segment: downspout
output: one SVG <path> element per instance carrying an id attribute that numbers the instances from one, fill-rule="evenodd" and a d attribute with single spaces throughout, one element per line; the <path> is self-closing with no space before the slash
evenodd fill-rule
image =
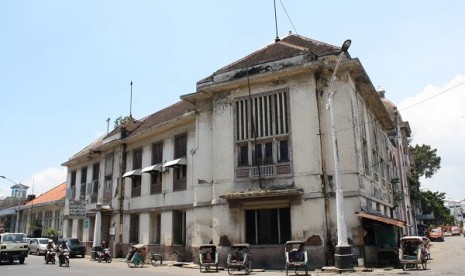
<path id="1" fill-rule="evenodd" d="M 326 262 L 326 265 L 334 265 L 334 249 L 333 245 L 331 241 L 331 229 L 329 219 L 330 206 L 329 202 L 328 179 L 325 163 L 323 151 L 323 141 L 321 127 L 320 104 L 318 92 L 322 96 L 323 91 L 319 85 L 320 73 L 315 73 L 316 92 L 315 92 L 317 109 L 318 123 L 318 134 L 320 142 L 320 150 L 321 170 L 322 174 L 321 175 L 322 190 L 324 198 L 325 229 L 326 233 L 325 240 L 326 248 L 325 252 L 327 254 L 325 258 Z"/>
<path id="2" fill-rule="evenodd" d="M 119 202 L 119 224 L 120 222 L 119 236 L 118 240 L 120 244 L 123 242 L 123 228 L 124 212 L 123 214 L 124 209 L 124 205 L 125 185 L 125 179 L 123 176 L 126 170 L 126 159 L 127 155 L 126 151 L 127 147 L 126 143 L 122 143 L 121 149 L 122 147 L 122 149 L 120 161 L 120 181 Z"/>

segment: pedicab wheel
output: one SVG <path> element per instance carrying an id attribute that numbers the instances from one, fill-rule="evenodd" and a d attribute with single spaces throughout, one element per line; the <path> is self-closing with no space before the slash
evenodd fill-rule
<path id="1" fill-rule="evenodd" d="M 134 266 L 137 267 L 143 267 L 144 263 L 144 261 L 140 261 L 138 262 L 134 262 Z"/>
<path id="2" fill-rule="evenodd" d="M 153 254 L 151 257 L 151 264 L 154 266 L 158 266 L 162 264 L 163 260 L 162 256 L 157 254 Z"/>
<path id="3" fill-rule="evenodd" d="M 112 261 L 112 257 L 110 256 L 108 256 L 106 260 L 107 263 L 111 263 Z"/>
<path id="4" fill-rule="evenodd" d="M 127 261 L 127 263 L 130 268 L 134 268 L 135 266 L 133 262 L 129 261 Z"/>
<path id="5" fill-rule="evenodd" d="M 251 261 L 249 261 L 245 264 L 244 268 L 245 274 L 248 274 L 246 275 L 250 274 L 251 270 Z"/>

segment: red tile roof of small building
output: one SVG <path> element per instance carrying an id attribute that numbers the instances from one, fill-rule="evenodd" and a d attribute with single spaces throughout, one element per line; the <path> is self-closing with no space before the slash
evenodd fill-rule
<path id="1" fill-rule="evenodd" d="M 37 204 L 51 202 L 58 201 L 64 199 L 66 192 L 66 182 L 63 183 L 57 186 L 42 194 L 33 200 L 29 201 L 26 205 L 27 206 L 35 205 Z"/>

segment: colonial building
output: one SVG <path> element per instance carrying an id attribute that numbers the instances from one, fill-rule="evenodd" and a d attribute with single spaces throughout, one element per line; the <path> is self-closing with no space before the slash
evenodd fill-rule
<path id="1" fill-rule="evenodd" d="M 23 221 L 27 222 L 24 226 L 24 232 L 30 237 L 51 237 L 49 232 L 53 232 L 57 235 L 61 235 L 63 214 L 65 198 L 66 183 L 59 184 L 46 192 L 31 200 L 24 205 L 23 217 Z M 54 229 L 54 231 L 50 230 Z"/>
<path id="2" fill-rule="evenodd" d="M 86 147 L 63 164 L 68 167 L 68 195 L 65 207 L 82 203 L 86 211 L 86 218 L 76 218 L 65 208 L 64 234 L 97 244 L 104 240 L 109 241 L 114 254 L 123 255 L 131 243 L 147 243 L 150 250 L 168 254 L 175 252 L 179 259 L 196 262 L 198 247 L 206 242 L 217 245 L 223 260 L 232 243 L 251 243 L 254 267 L 283 268 L 283 244 L 288 240 L 304 240 L 313 268 L 333 263 L 334 248 L 337 243 L 335 187 L 335 172 L 333 133 L 337 135 L 345 218 L 349 242 L 355 260 L 373 255 L 368 261 L 375 263 L 394 261 L 395 247 L 407 220 L 412 216 L 403 209 L 407 203 L 396 202 L 395 194 L 406 182 L 394 180 L 402 175 L 398 151 L 406 154 L 405 148 L 398 149 L 402 136 L 391 137 L 398 127 L 371 82 L 360 61 L 338 47 L 297 35 L 290 34 L 198 81 L 196 92 L 181 96 L 182 101 L 140 120 L 129 117 L 117 128 Z M 330 83 L 335 93 L 332 102 L 333 122 L 327 108 Z"/>
<path id="3" fill-rule="evenodd" d="M 0 177 L 6 179 L 15 184 L 9 188 L 11 188 L 11 196 L 7 197 L 4 199 L 0 200 L 0 233 L 5 232 L 18 232 L 16 233 L 24 232 L 26 221 L 21 219 L 23 214 L 24 206 L 23 206 L 27 201 L 27 190 L 29 187 L 23 184 L 15 182 L 3 176 Z"/>

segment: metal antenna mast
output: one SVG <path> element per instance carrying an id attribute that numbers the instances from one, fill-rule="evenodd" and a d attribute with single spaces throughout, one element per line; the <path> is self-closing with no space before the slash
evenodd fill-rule
<path id="1" fill-rule="evenodd" d="M 130 93 L 130 113 L 129 115 L 132 119 L 132 91 L 133 83 L 131 80 L 130 85 L 131 86 Z"/>
<path id="2" fill-rule="evenodd" d="M 276 6 L 276 1 L 274 0 L 274 7 L 275 23 L 275 27 L 276 33 L 275 42 L 281 41 L 280 40 L 280 39 L 278 35 L 278 25 L 277 21 Z"/>

